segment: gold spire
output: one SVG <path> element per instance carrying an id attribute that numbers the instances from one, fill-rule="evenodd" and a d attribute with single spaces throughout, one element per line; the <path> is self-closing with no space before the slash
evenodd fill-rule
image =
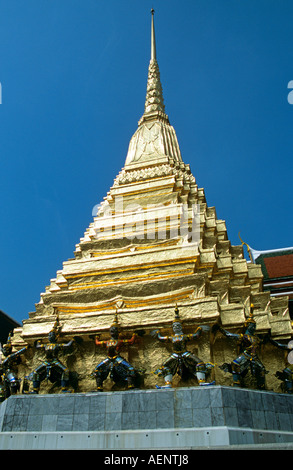
<path id="1" fill-rule="evenodd" d="M 138 123 L 138 128 L 132 137 L 129 145 L 125 165 L 128 168 L 134 165 L 148 164 L 151 160 L 153 165 L 155 162 L 166 163 L 170 160 L 182 163 L 182 159 L 176 134 L 174 129 L 170 124 L 168 117 L 165 113 L 165 109 L 158 65 L 156 57 L 156 48 L 154 18 L 154 11 L 152 8 L 151 12 L 152 16 L 151 25 L 151 57 L 148 72 L 147 88 L 144 113 Z"/>
<path id="2" fill-rule="evenodd" d="M 154 20 L 154 9 L 151 10 L 152 15 L 151 28 L 151 60 L 156 60 L 156 46 L 155 37 Z"/>
<path id="3" fill-rule="evenodd" d="M 149 65 L 148 73 L 147 90 L 145 104 L 145 111 L 140 123 L 151 120 L 157 120 L 159 117 L 168 122 L 168 117 L 165 113 L 165 109 L 163 97 L 162 87 L 161 85 L 159 68 L 156 57 L 156 43 L 155 38 L 154 15 L 154 11 L 152 8 L 151 12 L 152 16 L 151 25 L 151 57 Z"/>

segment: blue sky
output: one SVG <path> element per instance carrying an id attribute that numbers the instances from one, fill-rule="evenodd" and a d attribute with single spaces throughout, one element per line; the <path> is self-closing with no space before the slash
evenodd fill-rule
<path id="1" fill-rule="evenodd" d="M 293 0 L 11 0 L 0 0 L 0 75 L 1 91 L 0 118 L 0 247 L 0 309 L 20 322 L 26 318 L 64 261 L 72 257 L 75 246 L 92 220 L 92 210 L 104 197 L 124 164 L 130 139 L 137 128 L 137 122 L 143 113 L 148 65 L 150 57 L 150 8 L 155 8 L 157 53 L 167 114 L 176 131 L 184 162 L 189 164 L 199 186 L 204 187 L 208 205 L 216 207 L 217 217 L 225 220 L 231 244 L 239 244 L 238 231 L 249 246 L 262 250 L 293 246 L 292 199 L 293 105 L 288 102 L 288 84 L 293 78 Z"/>

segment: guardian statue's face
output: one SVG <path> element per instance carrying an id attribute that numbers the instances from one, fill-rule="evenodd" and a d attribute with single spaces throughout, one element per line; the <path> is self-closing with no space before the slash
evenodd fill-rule
<path id="1" fill-rule="evenodd" d="M 172 327 L 175 334 L 181 334 L 182 332 L 182 326 L 180 322 L 174 322 Z"/>
<path id="2" fill-rule="evenodd" d="M 115 326 L 111 326 L 110 329 L 110 333 L 111 337 L 116 338 L 118 338 L 118 328 Z"/>
<path id="3" fill-rule="evenodd" d="M 252 335 L 254 334 L 256 329 L 256 324 L 252 322 L 251 323 L 250 322 L 246 328 L 246 333 Z"/>
<path id="4" fill-rule="evenodd" d="M 50 343 L 55 343 L 56 341 L 56 336 L 55 332 L 51 331 L 50 333 L 49 331 L 48 338 Z"/>

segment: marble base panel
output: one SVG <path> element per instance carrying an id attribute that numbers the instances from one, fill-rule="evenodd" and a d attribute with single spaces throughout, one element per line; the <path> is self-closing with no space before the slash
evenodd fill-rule
<path id="1" fill-rule="evenodd" d="M 293 396 L 285 394 L 220 386 L 208 386 L 154 390 L 136 390 L 113 392 L 40 395 L 18 395 L 10 397 L 0 405 L 0 449 L 6 449 L 180 449 L 217 448 L 233 446 L 290 446 L 293 442 Z"/>

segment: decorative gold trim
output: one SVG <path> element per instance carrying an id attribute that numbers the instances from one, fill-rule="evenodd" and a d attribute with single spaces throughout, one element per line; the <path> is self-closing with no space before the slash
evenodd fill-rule
<path id="1" fill-rule="evenodd" d="M 145 300 L 140 299 L 140 300 L 123 299 L 124 303 L 124 308 L 149 307 L 147 306 L 154 305 L 172 304 L 186 299 L 190 299 L 190 297 L 193 293 L 193 289 L 188 289 L 181 293 L 169 294 L 161 297 L 149 298 Z M 58 305 L 54 304 L 54 306 L 59 313 L 67 314 L 99 312 L 99 311 L 111 308 L 116 309 L 117 307 L 117 299 L 90 307 L 91 306 L 66 306 Z"/>
<path id="2" fill-rule="evenodd" d="M 159 193 L 157 193 L 157 191 L 164 189 L 172 189 L 176 183 L 175 179 L 175 175 L 167 175 L 169 176 L 164 176 L 164 178 L 171 178 L 171 177 L 175 180 L 172 182 L 164 185 L 158 186 L 154 186 L 153 188 L 147 187 L 149 188 L 142 188 L 136 191 L 126 191 L 116 192 L 116 195 L 114 189 L 114 186 L 110 191 L 110 195 L 114 198 L 112 199 L 118 198 L 123 196 L 127 202 L 126 198 L 129 196 L 142 195 L 142 193 L 144 198 L 149 198 L 154 196 L 154 194 L 147 195 L 146 193 L 156 192 L 156 195 L 156 196 L 160 196 L 168 194 L 173 194 L 173 192 L 171 193 L 166 193 L 166 191 Z M 144 184 L 144 181 L 138 181 L 134 184 Z M 136 199 L 141 199 L 139 198 L 133 198 Z"/>
<path id="3" fill-rule="evenodd" d="M 177 245 L 180 240 L 177 238 L 178 239 L 167 241 L 168 242 L 157 243 L 145 245 L 136 245 L 138 244 L 131 245 L 119 250 L 108 250 L 97 252 L 91 252 L 92 257 L 109 256 L 121 253 L 125 253 L 129 252 L 129 254 L 135 253 L 139 251 L 151 250 L 163 248 L 164 247 Z M 131 248 L 135 250 L 131 252 Z"/>
<path id="4" fill-rule="evenodd" d="M 92 288 L 96 288 L 102 286 L 118 285 L 128 283 L 132 283 L 138 281 L 150 280 L 156 277 L 161 279 L 165 279 L 174 277 L 185 276 L 189 275 L 194 274 L 194 271 L 176 271 L 170 272 L 166 274 L 158 273 L 152 273 L 145 275 L 139 275 L 116 279 L 107 281 L 107 280 L 100 282 L 92 283 L 75 284 L 68 287 L 68 290 L 72 291 Z"/>
<path id="5" fill-rule="evenodd" d="M 83 273 L 75 274 L 71 274 L 62 273 L 65 279 L 67 280 L 86 277 L 94 276 L 98 276 L 122 272 L 129 271 L 143 270 L 149 268 L 159 268 L 165 266 L 173 266 L 181 264 L 190 263 L 195 263 L 199 260 L 199 256 L 193 257 L 182 258 L 176 261 L 163 262 L 154 264 L 150 264 L 146 263 L 135 266 L 126 266 L 123 268 L 118 268 L 110 270 L 100 271 L 94 271 Z"/>

